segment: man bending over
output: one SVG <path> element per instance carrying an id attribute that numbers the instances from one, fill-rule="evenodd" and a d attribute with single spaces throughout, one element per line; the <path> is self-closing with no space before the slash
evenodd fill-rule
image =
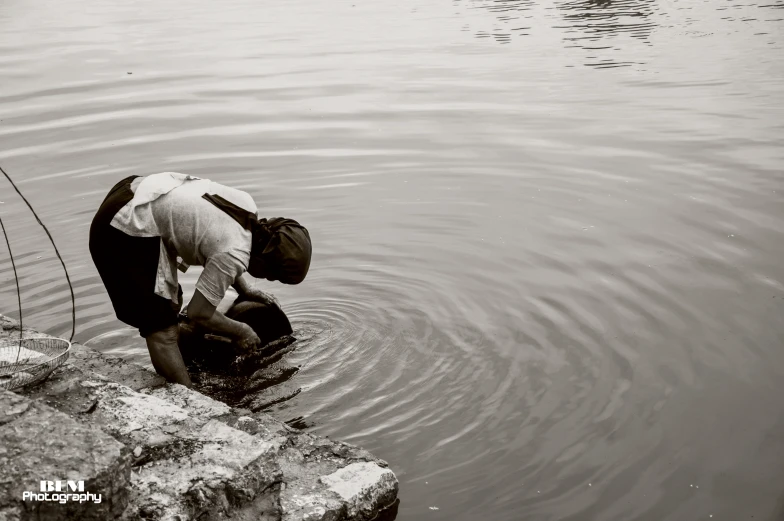
<path id="1" fill-rule="evenodd" d="M 306 277 L 311 259 L 311 243 L 308 231 L 294 220 L 282 218 L 258 219 L 255 202 L 247 193 L 207 180 L 178 173 L 166 172 L 145 177 L 131 176 L 117 183 L 105 198 L 92 222 L 89 245 L 91 255 L 109 295 L 118 319 L 138 329 L 146 341 L 154 369 L 169 381 L 192 386 L 178 346 L 178 315 L 182 305 L 182 289 L 178 283 L 177 270 L 185 272 L 190 265 L 204 266 L 187 309 L 188 317 L 198 324 L 229 337 L 248 350 L 261 342 L 251 326 L 229 319 L 216 309 L 230 285 L 248 299 L 271 303 L 272 297 L 249 286 L 242 276 L 246 270 L 251 276 L 288 284 L 298 284 Z"/>

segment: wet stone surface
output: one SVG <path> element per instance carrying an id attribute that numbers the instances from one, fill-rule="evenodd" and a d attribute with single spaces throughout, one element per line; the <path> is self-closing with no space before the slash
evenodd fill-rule
<path id="1" fill-rule="evenodd" d="M 168 384 L 145 369 L 74 344 L 72 358 L 41 384 L 2 394 L 0 402 L 0 466 L 11 468 L 36 486 L 39 472 L 55 475 L 66 467 L 77 470 L 61 479 L 82 479 L 95 491 L 105 491 L 106 502 L 77 513 L 72 506 L 61 511 L 80 519 L 163 520 L 187 519 L 288 520 L 370 520 L 383 512 L 387 519 L 394 510 L 399 483 L 386 463 L 361 448 L 305 433 L 261 412 L 236 407 L 176 384 Z M 224 374 L 209 377 L 225 381 L 220 388 L 226 391 L 234 384 L 251 382 L 260 390 L 265 378 L 280 383 L 279 363 L 290 345 L 285 339 L 251 356 L 237 356 L 226 365 Z M 11 502 L 0 503 L 0 520 L 33 520 L 23 503 Z M 0 481 L 8 498 L 22 493 L 12 488 L 14 476 Z M 3 334 L 13 331 L 13 322 L 2 318 Z M 48 442 L 50 433 L 57 435 L 57 443 Z M 273 359 L 273 365 L 257 366 Z M 254 368 L 243 368 L 243 363 L 252 364 Z"/>
<path id="2" fill-rule="evenodd" d="M 8 520 L 45 519 L 54 521 L 68 519 L 103 520 L 119 516 L 128 505 L 131 470 L 131 452 L 121 443 L 95 426 L 86 425 L 40 402 L 6 391 L 0 391 L 0 488 L 0 519 Z M 24 501 L 24 491 L 39 492 L 41 480 L 52 481 L 61 480 L 84 481 L 84 491 L 100 496 L 99 504 L 93 501 L 60 503 Z"/>

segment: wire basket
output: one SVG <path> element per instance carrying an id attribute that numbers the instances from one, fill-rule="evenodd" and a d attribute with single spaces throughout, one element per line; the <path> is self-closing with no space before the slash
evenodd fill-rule
<path id="1" fill-rule="evenodd" d="M 72 343 L 63 339 L 51 337 L 28 337 L 22 339 L 20 348 L 20 340 L 10 340 L 0 341 L 0 389 L 12 390 L 39 382 L 49 376 L 53 370 L 60 366 L 68 359 Z"/>

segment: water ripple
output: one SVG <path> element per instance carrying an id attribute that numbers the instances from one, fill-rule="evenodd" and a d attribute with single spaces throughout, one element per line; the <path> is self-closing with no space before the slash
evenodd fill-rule
<path id="1" fill-rule="evenodd" d="M 784 482 L 776 454 L 784 450 L 778 400 L 784 378 L 780 318 L 784 303 L 781 118 L 781 4 L 716 4 L 705 1 L 478 1 L 328 4 L 301 0 L 278 6 L 242 0 L 219 4 L 142 0 L 133 3 L 30 0 L 0 7 L 0 158 L 50 228 L 66 260 L 77 295 L 77 341 L 149 366 L 146 347 L 136 331 L 118 322 L 86 247 L 90 220 L 109 188 L 121 177 L 174 169 L 248 190 L 265 216 L 290 215 L 307 225 L 316 245 L 310 274 L 302 286 L 258 285 L 277 293 L 299 340 L 261 375 L 280 384 L 270 389 L 255 379 L 248 395 L 228 397 L 251 408 L 269 410 L 292 424 L 362 445 L 390 462 L 401 481 L 400 519 L 668 520 L 722 518 L 775 519 Z M 18 264 L 26 322 L 56 335 L 70 331 L 68 290 L 43 233 L 8 186 L 0 184 L 0 209 Z M 7 252 L 0 246 L 0 312 L 15 316 L 16 294 Z M 192 294 L 199 272 L 196 267 L 181 277 L 186 295 Z"/>

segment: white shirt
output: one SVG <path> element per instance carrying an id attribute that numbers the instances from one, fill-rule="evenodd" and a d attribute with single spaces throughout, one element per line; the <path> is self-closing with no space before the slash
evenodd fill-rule
<path id="1" fill-rule="evenodd" d="M 177 265 L 178 257 L 183 271 L 190 265 L 202 265 L 204 269 L 195 287 L 212 304 L 217 306 L 223 298 L 229 286 L 248 268 L 253 235 L 230 216 L 202 197 L 206 193 L 218 195 L 257 216 L 257 205 L 247 193 L 211 181 L 173 172 L 166 172 L 145 177 L 138 185 L 133 198 L 113 218 L 111 225 L 126 234 L 138 237 L 161 237 L 161 246 L 154 293 L 178 303 Z"/>

